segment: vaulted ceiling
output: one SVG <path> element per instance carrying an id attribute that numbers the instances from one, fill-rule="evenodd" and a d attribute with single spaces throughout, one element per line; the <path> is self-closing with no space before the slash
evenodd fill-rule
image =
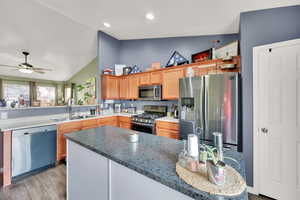
<path id="1" fill-rule="evenodd" d="M 23 61 L 22 50 L 28 50 L 31 54 L 29 60 L 32 64 L 53 69 L 53 71 L 43 75 L 37 74 L 24 75 L 16 71 L 0 69 L 0 74 L 54 80 L 66 80 L 88 63 L 96 56 L 96 38 L 97 30 L 101 30 L 121 39 L 134 39 L 164 37 L 218 34 L 237 33 L 239 28 L 239 13 L 246 11 L 300 4 L 300 0 L 283 0 L 279 1 L 269 0 L 208 0 L 204 1 L 196 0 L 183 1 L 169 0 L 67 0 L 0 0 L 0 64 L 6 64 L 15 65 Z M 146 20 L 144 15 L 148 12 L 152 12 L 156 16 L 153 21 Z M 104 21 L 110 23 L 112 27 L 108 28 L 103 26 Z"/>

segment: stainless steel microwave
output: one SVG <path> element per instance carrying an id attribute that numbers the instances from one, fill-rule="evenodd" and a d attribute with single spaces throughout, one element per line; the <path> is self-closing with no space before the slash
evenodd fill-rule
<path id="1" fill-rule="evenodd" d="M 161 85 L 154 85 L 150 86 L 140 86 L 139 89 L 139 99 L 142 100 L 161 100 L 162 94 Z"/>

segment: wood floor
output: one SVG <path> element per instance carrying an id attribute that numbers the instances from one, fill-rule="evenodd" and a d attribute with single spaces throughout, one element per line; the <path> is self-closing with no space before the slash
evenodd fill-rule
<path id="1" fill-rule="evenodd" d="M 50 169 L 38 174 L 24 179 L 15 184 L 0 190 L 0 200 L 66 200 L 66 168 L 63 164 L 51 169 Z M 271 199 L 260 197 L 255 195 L 249 194 L 249 200 L 269 200 Z"/>
<path id="2" fill-rule="evenodd" d="M 0 200 L 62 200 L 66 199 L 66 169 L 65 165 L 60 165 L 54 168 L 50 169 L 43 172 L 24 179 L 12 185 L 0 190 Z"/>

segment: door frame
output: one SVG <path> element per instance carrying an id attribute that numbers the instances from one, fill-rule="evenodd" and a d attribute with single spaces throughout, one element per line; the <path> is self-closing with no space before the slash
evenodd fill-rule
<path id="1" fill-rule="evenodd" d="M 295 39 L 286 41 L 280 42 L 278 42 L 260 46 L 253 47 L 253 187 L 248 187 L 248 191 L 249 191 L 254 194 L 259 194 L 260 192 L 260 183 L 259 176 L 260 178 L 259 156 L 259 151 L 260 153 L 259 144 L 260 133 L 259 116 L 260 105 L 259 98 L 259 74 L 258 76 L 259 70 L 259 53 L 263 51 L 266 51 L 271 48 L 275 48 L 300 44 L 300 39 Z"/>

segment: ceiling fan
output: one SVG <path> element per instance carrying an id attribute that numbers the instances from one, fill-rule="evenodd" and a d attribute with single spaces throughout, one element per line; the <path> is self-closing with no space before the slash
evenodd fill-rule
<path id="1" fill-rule="evenodd" d="M 29 52 L 24 52 L 26 51 L 22 52 L 25 57 L 25 62 L 20 64 L 17 66 L 6 65 L 0 64 L 0 67 L 3 67 L 14 68 L 14 70 L 17 70 L 22 73 L 30 74 L 34 72 L 41 74 L 44 74 L 46 70 L 47 71 L 52 71 L 51 69 L 41 68 L 39 68 L 35 67 L 27 62 L 27 57 L 29 56 Z"/>

